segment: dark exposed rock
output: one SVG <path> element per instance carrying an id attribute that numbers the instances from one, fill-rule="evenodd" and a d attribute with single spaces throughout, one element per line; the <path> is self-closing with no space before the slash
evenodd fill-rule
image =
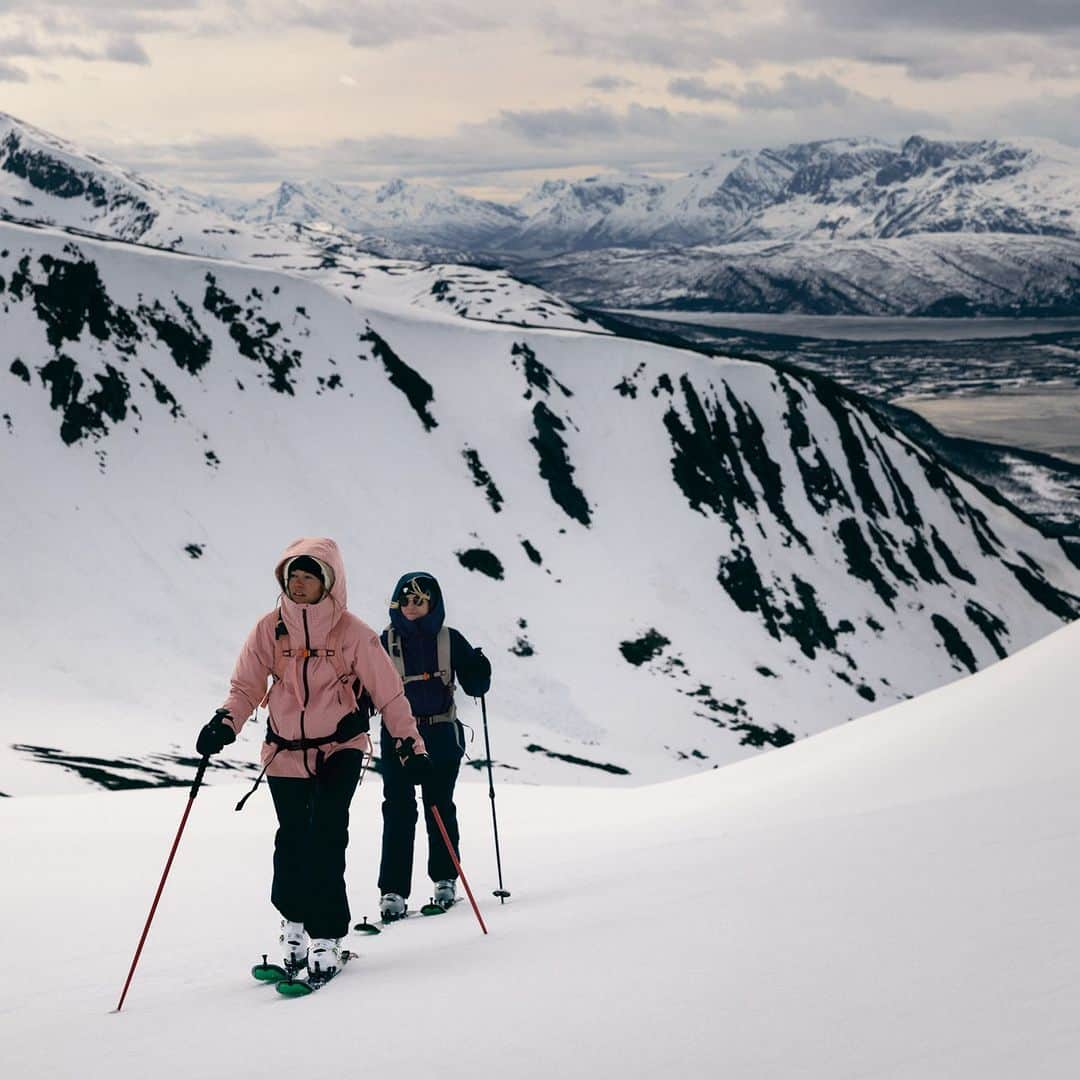
<path id="1" fill-rule="evenodd" d="M 703 513 L 703 506 L 722 516 L 736 535 L 742 536 L 737 509 L 740 504 L 748 510 L 756 510 L 757 499 L 747 478 L 742 457 L 723 409 L 719 402 L 711 402 L 711 408 L 702 402 L 688 377 L 683 375 L 680 381 L 688 416 L 689 427 L 672 406 L 665 414 L 664 423 L 671 438 L 674 451 L 672 462 L 673 477 L 693 509 Z"/>
<path id="2" fill-rule="evenodd" d="M 192 309 L 175 295 L 174 300 L 184 316 L 187 325 L 182 325 L 170 316 L 159 300 L 150 307 L 140 307 L 139 313 L 153 327 L 159 338 L 169 350 L 177 366 L 195 375 L 209 362 L 211 351 L 211 341 L 196 321 Z"/>
<path id="3" fill-rule="evenodd" d="M 540 552 L 526 539 L 522 539 L 521 544 L 531 562 L 536 565 L 542 565 L 542 558 Z"/>
<path id="4" fill-rule="evenodd" d="M 591 522 L 589 505 L 583 493 L 573 481 L 575 469 L 567 454 L 567 444 L 558 434 L 567 428 L 562 420 L 550 411 L 544 402 L 537 402 L 533 409 L 533 417 L 537 435 L 529 440 L 538 453 L 540 475 L 548 484 L 552 497 L 568 516 L 588 527 Z"/>
<path id="5" fill-rule="evenodd" d="M 281 330 L 280 324 L 256 317 L 251 313 L 243 317 L 241 307 L 218 287 L 214 275 L 207 273 L 203 307 L 227 326 L 240 354 L 263 365 L 270 373 L 269 385 L 276 391 L 291 396 L 296 395 L 290 373 L 300 366 L 301 357 L 300 350 L 278 349 L 272 340 Z"/>
<path id="6" fill-rule="evenodd" d="M 974 673 L 978 666 L 973 653 L 958 629 L 946 618 L 935 612 L 930 620 L 939 634 L 947 650 L 952 658 L 965 666 L 969 672 Z"/>
<path id="7" fill-rule="evenodd" d="M 889 583 L 875 562 L 871 549 L 864 536 L 857 520 L 849 516 L 839 523 L 837 534 L 843 548 L 849 572 L 858 579 L 868 581 L 884 602 L 891 608 L 898 592 Z"/>
<path id="8" fill-rule="evenodd" d="M 155 398 L 159 403 L 167 405 L 173 418 L 183 417 L 184 413 L 182 408 L 166 385 L 147 368 L 142 368 L 142 373 L 150 382 L 155 394 Z"/>
<path id="9" fill-rule="evenodd" d="M 1026 566 L 1012 563 L 1007 560 L 1001 560 L 1031 597 L 1052 613 L 1067 621 L 1080 617 L 1080 597 L 1060 590 L 1049 583 L 1041 573 L 1033 571 Z"/>
<path id="10" fill-rule="evenodd" d="M 390 383 L 403 393 L 428 433 L 439 424 L 428 410 L 434 398 L 433 388 L 422 376 L 402 360 L 392 349 L 387 342 L 371 329 L 361 336 L 361 340 L 371 344 L 373 354 L 382 361 L 390 378 Z"/>
<path id="11" fill-rule="evenodd" d="M 652 660 L 661 654 L 664 649 L 671 641 L 655 629 L 650 629 L 638 638 L 633 640 L 621 642 L 619 648 L 622 655 L 627 661 L 636 666 L 640 666 Z"/>
<path id="12" fill-rule="evenodd" d="M 500 560 L 491 552 L 481 548 L 472 548 L 464 551 L 455 552 L 459 561 L 463 567 L 472 571 L 478 571 L 496 580 L 502 580 L 504 576 L 504 569 Z"/>
<path id="13" fill-rule="evenodd" d="M 502 508 L 503 498 L 488 472 L 482 465 L 478 452 L 474 449 L 467 447 L 461 452 L 468 465 L 475 485 L 484 489 L 488 501 L 494 512 L 499 513 Z"/>
<path id="14" fill-rule="evenodd" d="M 531 744 L 525 747 L 526 751 L 530 753 L 541 753 L 547 757 L 575 765 L 599 770 L 616 775 L 630 775 L 629 770 L 613 764 L 596 762 L 574 755 L 555 752 L 536 744 Z"/>
<path id="15" fill-rule="evenodd" d="M 526 343 L 515 343 L 511 350 L 511 356 L 523 358 L 527 388 L 524 396 L 526 400 L 532 398 L 534 389 L 539 390 L 546 395 L 550 395 L 551 383 L 555 384 L 565 397 L 572 397 L 572 391 L 556 379 L 550 369 L 538 360 L 534 351 Z"/>
<path id="16" fill-rule="evenodd" d="M 1006 624 L 974 600 L 969 600 L 965 606 L 965 612 L 973 624 L 977 626 L 991 645 L 999 659 L 1004 659 L 1007 655 L 1007 651 L 1000 639 L 1008 633 Z"/>
<path id="17" fill-rule="evenodd" d="M 61 354 L 43 366 L 39 373 L 43 384 L 50 388 L 50 407 L 62 414 L 60 434 L 64 442 L 70 445 L 90 434 L 101 435 L 107 430 L 106 418 L 118 422 L 126 417 L 130 393 L 127 379 L 111 365 L 106 365 L 106 374 L 95 374 L 99 388 L 82 398 L 83 378 L 74 360 Z"/>

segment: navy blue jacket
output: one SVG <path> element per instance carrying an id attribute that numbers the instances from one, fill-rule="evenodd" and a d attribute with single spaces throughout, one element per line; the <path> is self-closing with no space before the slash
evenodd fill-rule
<path id="1" fill-rule="evenodd" d="M 437 636 L 445 621 L 445 609 L 440 587 L 435 593 L 429 613 L 415 621 L 407 620 L 398 607 L 390 607 L 390 623 L 399 636 L 406 675 L 433 673 L 438 670 Z M 451 674 L 467 695 L 475 697 L 485 694 L 490 686 L 491 664 L 479 648 L 473 648 L 459 631 L 449 627 Z M 429 680 L 417 681 L 406 684 L 404 692 L 417 719 L 446 712 L 452 702 L 453 690 L 437 677 Z M 406 573 L 399 580 L 392 596 L 397 597 L 405 583 L 418 575 L 436 580 L 429 572 Z M 383 647 L 388 647 L 387 634 L 385 630 L 381 636 Z"/>

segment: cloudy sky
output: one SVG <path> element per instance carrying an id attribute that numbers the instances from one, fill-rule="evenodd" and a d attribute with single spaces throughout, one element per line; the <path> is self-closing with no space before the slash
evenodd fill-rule
<path id="1" fill-rule="evenodd" d="M 724 151 L 855 134 L 897 141 L 915 132 L 946 137 L 1035 135 L 1080 145 L 1080 0 L 714 0 L 345 0 L 0 0 L 0 109 L 114 160 L 195 190 L 238 195 L 260 194 L 283 178 L 329 177 L 340 182 L 370 183 L 398 176 L 426 179 L 484 196 L 511 199 L 545 176 L 581 176 L 612 168 L 674 175 L 702 166 Z"/>

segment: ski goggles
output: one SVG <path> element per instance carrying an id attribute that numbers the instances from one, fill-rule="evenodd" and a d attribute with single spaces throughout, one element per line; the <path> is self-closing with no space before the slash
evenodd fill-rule
<path id="1" fill-rule="evenodd" d="M 411 603 L 420 604 L 426 601 L 430 602 L 432 598 L 432 593 L 424 589 L 420 584 L 418 579 L 414 578 L 408 581 L 401 589 L 396 605 L 400 607 L 406 607 Z"/>

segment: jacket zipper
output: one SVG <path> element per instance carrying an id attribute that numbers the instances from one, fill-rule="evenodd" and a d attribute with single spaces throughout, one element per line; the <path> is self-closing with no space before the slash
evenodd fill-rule
<path id="1" fill-rule="evenodd" d="M 308 679 L 308 666 L 310 659 L 310 639 L 306 609 L 302 613 L 305 637 L 305 654 L 302 671 L 304 694 L 304 700 L 300 715 L 300 728 L 301 740 L 306 739 L 305 723 L 304 725 L 306 708 L 309 702 L 310 693 Z M 312 776 L 308 761 L 307 755 L 309 751 L 306 748 L 303 752 L 305 770 Z"/>

